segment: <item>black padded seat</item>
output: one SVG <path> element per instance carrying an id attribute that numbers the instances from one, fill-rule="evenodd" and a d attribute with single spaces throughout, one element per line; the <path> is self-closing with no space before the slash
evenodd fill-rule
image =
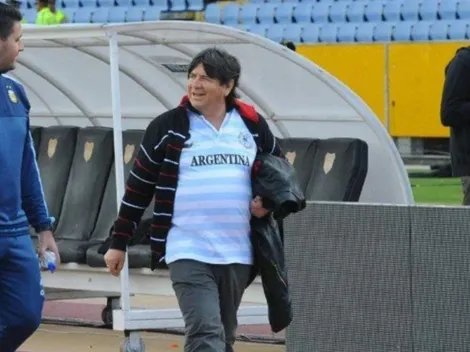
<path id="1" fill-rule="evenodd" d="M 99 214 L 97 224 L 89 240 L 90 247 L 88 248 L 86 256 L 87 264 L 91 267 L 105 267 L 103 255 L 98 252 L 103 243 L 109 238 L 110 230 L 117 216 L 117 205 L 115 175 L 115 167 L 113 166 L 108 181 Z M 129 259 L 129 266 L 132 268 L 148 267 L 150 262 L 150 250 L 149 246 L 140 244 L 148 231 L 146 224 L 149 225 L 147 219 L 152 219 L 153 201 L 145 211 L 142 218 L 143 220 L 138 232 L 129 247 L 128 255 Z M 132 167 L 145 131 L 128 130 L 123 132 L 124 162 L 124 176 L 126 180 Z M 147 261 L 144 260 L 147 256 Z"/>
<path id="2" fill-rule="evenodd" d="M 281 148 L 289 162 L 294 166 L 301 189 L 305 192 L 311 175 L 316 151 L 316 146 L 317 140 L 310 138 L 287 138 L 283 139 L 278 139 Z"/>
<path id="3" fill-rule="evenodd" d="M 86 251 L 89 245 L 88 241 L 95 225 L 113 160 L 113 136 L 111 128 L 93 127 L 81 128 L 78 133 L 76 147 L 64 198 L 61 214 L 55 233 L 62 263 L 86 263 Z"/>
<path id="4" fill-rule="evenodd" d="M 315 158 L 312 170 L 305 194 L 307 200 L 316 201 L 331 201 L 358 202 L 360 197 L 367 173 L 368 167 L 368 147 L 367 143 L 359 139 L 349 138 L 330 138 L 332 139 L 317 140 Z"/>
<path id="5" fill-rule="evenodd" d="M 44 127 L 38 126 L 30 126 L 30 130 L 33 141 L 33 143 L 36 155 L 38 154 L 40 142 L 41 142 L 41 136 L 43 128 Z"/>

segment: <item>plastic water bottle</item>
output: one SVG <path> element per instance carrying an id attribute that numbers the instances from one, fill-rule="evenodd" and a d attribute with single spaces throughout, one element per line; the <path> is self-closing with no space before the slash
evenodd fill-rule
<path id="1" fill-rule="evenodd" d="M 39 258 L 39 264 L 41 269 L 45 269 L 53 273 L 56 269 L 56 258 L 54 252 L 48 251 L 46 251 L 44 256 L 43 258 Z"/>

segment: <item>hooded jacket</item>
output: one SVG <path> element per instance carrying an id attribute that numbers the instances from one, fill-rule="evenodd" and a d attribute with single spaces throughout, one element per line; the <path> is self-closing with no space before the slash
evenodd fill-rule
<path id="1" fill-rule="evenodd" d="M 452 169 L 452 173 L 454 177 L 470 176 L 470 47 L 463 47 L 458 49 L 455 55 L 450 61 L 445 70 L 445 80 L 442 95 L 440 116 L 442 125 L 450 128 L 450 148 Z"/>
<path id="2" fill-rule="evenodd" d="M 253 196 L 261 196 L 263 200 L 263 207 L 273 210 L 269 215 L 263 218 L 252 217 L 251 224 L 251 237 L 254 254 L 254 268 L 251 283 L 256 275 L 260 274 L 264 291 L 268 306 L 268 317 L 273 332 L 278 332 L 284 329 L 289 325 L 293 318 L 286 267 L 284 257 L 284 248 L 281 233 L 278 225 L 282 225 L 282 219 L 293 213 L 303 210 L 306 206 L 305 198 L 298 182 L 294 168 L 285 159 L 265 153 L 259 153 L 253 167 L 253 177 L 252 182 Z"/>

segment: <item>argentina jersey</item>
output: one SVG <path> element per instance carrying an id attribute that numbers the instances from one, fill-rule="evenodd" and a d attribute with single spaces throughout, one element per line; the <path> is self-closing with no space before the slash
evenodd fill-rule
<path id="1" fill-rule="evenodd" d="M 165 261 L 169 263 L 181 259 L 191 259 L 212 264 L 252 264 L 252 251 L 250 239 L 250 214 L 249 205 L 252 198 L 251 181 L 251 170 L 256 154 L 257 148 L 253 137 L 237 111 L 234 109 L 227 114 L 219 131 L 203 117 L 190 112 L 190 138 L 186 142 L 181 154 L 178 181 L 174 205 L 173 223 L 168 235 Z"/>

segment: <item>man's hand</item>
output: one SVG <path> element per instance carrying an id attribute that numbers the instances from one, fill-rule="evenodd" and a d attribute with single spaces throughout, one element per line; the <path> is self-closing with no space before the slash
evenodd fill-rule
<path id="1" fill-rule="evenodd" d="M 125 261 L 125 252 L 117 249 L 109 249 L 106 253 L 104 257 L 105 262 L 108 268 L 108 269 L 113 276 L 119 276 L 120 273 L 124 265 Z"/>
<path id="2" fill-rule="evenodd" d="M 55 254 L 56 260 L 56 268 L 58 268 L 60 264 L 60 257 L 58 249 L 52 232 L 50 231 L 43 231 L 38 234 L 39 246 L 38 251 L 39 249 L 39 255 L 42 259 L 44 257 L 46 250 L 50 250 L 51 251 Z"/>
<path id="3" fill-rule="evenodd" d="M 262 218 L 267 215 L 270 211 L 267 209 L 263 208 L 263 204 L 262 199 L 260 196 L 256 196 L 250 203 L 250 210 L 252 215 L 258 218 Z"/>

